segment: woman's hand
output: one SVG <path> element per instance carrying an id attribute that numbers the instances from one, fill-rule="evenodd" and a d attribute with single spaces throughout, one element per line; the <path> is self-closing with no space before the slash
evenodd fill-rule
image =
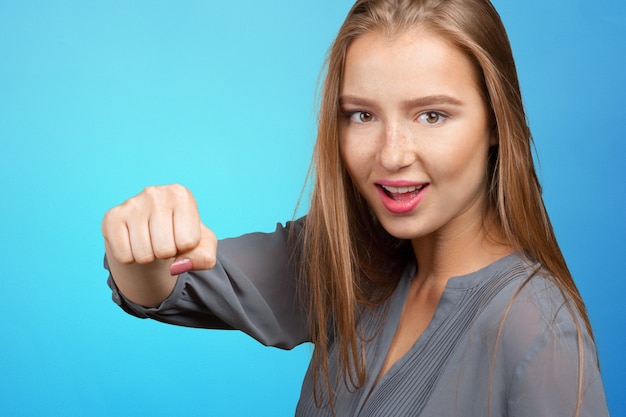
<path id="1" fill-rule="evenodd" d="M 180 185 L 148 186 L 140 194 L 109 210 L 104 217 L 102 227 L 107 257 L 113 278 L 124 295 L 131 300 L 144 305 L 158 305 L 171 291 L 176 282 L 170 277 L 191 270 L 211 269 L 215 264 L 217 244 L 216 238 L 212 231 L 202 224 L 195 199 L 189 190 Z"/>

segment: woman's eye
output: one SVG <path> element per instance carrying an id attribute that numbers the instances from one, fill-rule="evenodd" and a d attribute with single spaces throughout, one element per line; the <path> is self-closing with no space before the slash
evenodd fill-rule
<path id="1" fill-rule="evenodd" d="M 374 117 L 371 113 L 362 111 L 356 111 L 350 114 L 350 120 L 356 123 L 364 123 L 371 122 L 374 118 Z"/>
<path id="2" fill-rule="evenodd" d="M 435 125 L 440 123 L 444 120 L 446 116 L 443 114 L 439 112 L 433 111 L 427 111 L 429 112 L 422 113 L 418 118 L 420 121 L 425 123 L 429 125 Z"/>

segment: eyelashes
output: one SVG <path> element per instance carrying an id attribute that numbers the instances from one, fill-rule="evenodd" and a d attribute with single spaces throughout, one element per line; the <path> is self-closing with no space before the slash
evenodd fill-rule
<path id="1" fill-rule="evenodd" d="M 416 121 L 427 126 L 435 126 L 443 123 L 450 116 L 441 111 L 435 110 L 428 110 L 418 114 Z M 359 124 L 367 124 L 378 120 L 373 113 L 363 110 L 350 110 L 348 111 L 343 111 L 342 116 L 352 123 Z"/>
<path id="2" fill-rule="evenodd" d="M 375 119 L 372 113 L 364 111 L 348 111 L 350 112 L 345 112 L 344 115 L 352 122 L 360 124 L 363 123 L 368 123 L 374 121 Z"/>
<path id="3" fill-rule="evenodd" d="M 436 111 L 429 111 L 422 113 L 418 116 L 418 120 L 419 120 L 428 125 L 437 125 L 443 122 L 448 116 L 442 112 Z"/>

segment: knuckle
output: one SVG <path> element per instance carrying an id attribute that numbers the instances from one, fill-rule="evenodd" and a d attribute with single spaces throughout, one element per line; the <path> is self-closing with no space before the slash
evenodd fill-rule
<path id="1" fill-rule="evenodd" d="M 203 269 L 209 269 L 213 268 L 216 264 L 216 259 L 215 255 L 211 253 L 207 253 L 199 259 L 199 264 L 202 270 Z"/>
<path id="2" fill-rule="evenodd" d="M 135 263 L 142 265 L 147 265 L 151 263 L 155 260 L 154 256 L 150 256 L 146 255 L 138 258 L 136 256 L 135 261 Z"/>
<path id="3" fill-rule="evenodd" d="M 105 241 L 107 249 L 107 256 L 114 259 L 118 262 L 122 264 L 128 265 L 134 263 L 134 258 L 131 252 L 123 250 L 119 248 L 112 244 L 105 238 Z"/>
<path id="4" fill-rule="evenodd" d="M 153 203 L 154 203 L 160 200 L 162 193 L 162 188 L 158 186 L 146 186 L 140 195 L 141 196 L 145 198 L 148 202 Z"/>
<path id="5" fill-rule="evenodd" d="M 172 194 L 174 198 L 180 201 L 191 202 L 195 203 L 195 199 L 191 193 L 187 188 L 182 185 L 178 184 L 172 184 L 169 189 Z"/>
<path id="6" fill-rule="evenodd" d="M 118 212 L 114 213 L 119 217 L 123 217 L 126 216 L 130 217 L 137 214 L 141 212 L 143 205 L 141 202 L 141 196 L 137 196 L 129 199 L 116 208 Z"/>
<path id="7" fill-rule="evenodd" d="M 134 259 L 135 262 L 139 264 L 143 264 L 143 265 L 151 263 L 155 260 L 155 255 L 151 252 L 146 251 L 144 252 L 140 252 L 135 254 Z"/>
<path id="8" fill-rule="evenodd" d="M 175 247 L 169 246 L 165 246 L 163 247 L 158 247 L 154 249 L 154 255 L 159 259 L 168 259 L 174 257 L 177 253 L 177 251 Z"/>
<path id="9" fill-rule="evenodd" d="M 133 264 L 135 261 L 134 256 L 133 258 L 132 254 L 126 253 L 122 253 L 120 254 L 114 254 L 115 259 L 122 264 L 127 265 Z"/>
<path id="10" fill-rule="evenodd" d="M 187 188 L 180 184 L 172 184 L 168 186 L 172 193 L 183 195 L 187 194 L 188 192 Z"/>
<path id="11" fill-rule="evenodd" d="M 176 246 L 179 252 L 186 252 L 191 250 L 197 247 L 199 243 L 200 239 L 192 236 L 186 236 L 188 237 L 183 237 L 179 239 L 177 239 Z"/>
<path id="12" fill-rule="evenodd" d="M 161 207 L 174 205 L 178 202 L 188 203 L 190 201 L 195 203 L 193 196 L 187 188 L 179 184 L 170 184 L 172 185 L 156 186 L 148 186 L 137 196 L 137 200 L 141 200 L 150 207 Z"/>
<path id="13" fill-rule="evenodd" d="M 120 213 L 119 215 L 120 210 L 119 205 L 108 210 L 103 217 L 102 224 L 102 230 L 103 234 L 107 232 L 111 229 L 114 224 L 120 222 Z"/>
<path id="14" fill-rule="evenodd" d="M 159 189 L 162 187 L 151 185 L 150 186 L 146 186 L 141 193 L 149 196 L 153 196 L 159 194 Z"/>

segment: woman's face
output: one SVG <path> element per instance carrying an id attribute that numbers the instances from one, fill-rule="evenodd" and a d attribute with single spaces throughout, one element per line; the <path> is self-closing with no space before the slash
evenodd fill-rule
<path id="1" fill-rule="evenodd" d="M 356 39 L 350 47 L 346 58 L 344 79 L 340 99 L 341 153 L 343 161 L 353 181 L 385 229 L 393 236 L 403 239 L 416 239 L 435 234 L 452 237 L 465 233 L 473 233 L 476 227 L 481 227 L 485 206 L 487 158 L 488 148 L 494 141 L 486 107 L 476 80 L 476 73 L 470 61 L 456 48 L 439 36 L 421 30 L 392 38 L 375 33 L 367 33 Z"/>

